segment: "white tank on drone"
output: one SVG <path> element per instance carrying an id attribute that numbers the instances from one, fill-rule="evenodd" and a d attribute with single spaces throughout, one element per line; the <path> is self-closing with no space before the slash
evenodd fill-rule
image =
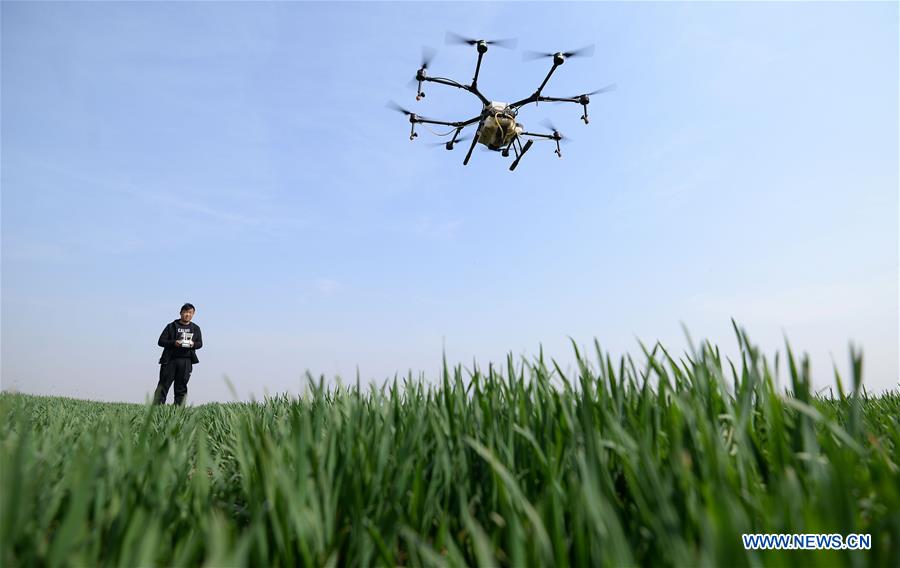
<path id="1" fill-rule="evenodd" d="M 488 108 L 494 113 L 507 113 L 515 115 L 516 114 L 514 110 L 509 108 L 509 104 L 504 102 L 491 101 Z"/>

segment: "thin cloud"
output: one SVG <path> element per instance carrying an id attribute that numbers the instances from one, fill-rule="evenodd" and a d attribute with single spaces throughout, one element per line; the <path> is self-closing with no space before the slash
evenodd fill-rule
<path id="1" fill-rule="evenodd" d="M 53 243 L 45 243 L 34 241 L 23 241 L 19 240 L 12 242 L 4 242 L 2 255 L 4 261 L 35 262 L 54 262 L 63 261 L 68 258 L 68 252 L 63 246 Z"/>
<path id="2" fill-rule="evenodd" d="M 113 181 L 72 171 L 47 162 L 32 160 L 28 160 L 28 166 L 39 168 L 101 190 L 127 196 L 162 205 L 173 210 L 197 214 L 215 221 L 237 225 L 255 230 L 273 238 L 280 236 L 277 230 L 287 226 L 297 226 L 306 224 L 303 219 L 295 218 L 248 215 L 238 211 L 212 207 L 201 202 L 186 200 L 183 195 L 164 191 L 155 191 L 142 188 L 129 181 Z M 244 194 L 250 196 L 256 193 L 249 190 Z"/>
<path id="3" fill-rule="evenodd" d="M 330 295 L 337 291 L 340 286 L 339 282 L 335 280 L 327 278 L 320 278 L 316 280 L 316 287 L 319 292 L 326 295 Z"/>
<path id="4" fill-rule="evenodd" d="M 417 223 L 414 228 L 415 233 L 421 236 L 429 239 L 448 240 L 456 237 L 459 229 L 463 224 L 463 220 L 459 219 L 447 221 L 435 221 L 429 216 L 423 216 Z"/>

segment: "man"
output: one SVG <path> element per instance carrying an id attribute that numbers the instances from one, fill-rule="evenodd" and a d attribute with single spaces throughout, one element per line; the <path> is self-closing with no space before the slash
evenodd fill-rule
<path id="1" fill-rule="evenodd" d="M 184 404 L 187 391 L 187 384 L 191 374 L 193 365 L 199 362 L 195 352 L 202 347 L 202 337 L 200 327 L 191 321 L 195 313 L 195 307 L 189 303 L 185 303 L 180 309 L 180 319 L 175 320 L 166 326 L 159 337 L 158 346 L 165 348 L 159 361 L 161 366 L 158 385 L 155 392 L 154 399 L 154 404 L 164 404 L 170 387 L 174 381 L 174 403 L 179 406 Z"/>

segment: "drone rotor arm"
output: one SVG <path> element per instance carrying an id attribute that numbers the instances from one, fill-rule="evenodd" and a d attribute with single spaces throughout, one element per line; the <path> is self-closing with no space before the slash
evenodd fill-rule
<path id="1" fill-rule="evenodd" d="M 470 92 L 480 99 L 481 102 L 486 105 L 491 102 L 479 92 L 476 87 L 464 85 L 454 80 L 440 77 L 426 77 L 421 78 L 423 82 L 431 82 L 451 86 Z"/>
<path id="2" fill-rule="evenodd" d="M 523 132 L 518 136 L 523 137 L 530 137 L 541 138 L 551 140 L 556 140 L 555 136 L 551 134 L 536 133 L 528 132 Z"/>
<path id="3" fill-rule="evenodd" d="M 511 107 L 516 108 L 532 103 L 536 103 L 546 99 L 541 96 L 541 92 L 546 85 L 553 74 L 560 64 L 554 61 L 553 65 L 540 85 L 532 95 L 524 99 L 510 104 Z"/>
<path id="4" fill-rule="evenodd" d="M 426 76 L 422 78 L 423 82 L 432 82 L 451 86 L 463 89 L 468 89 L 465 85 L 459 83 L 451 79 L 440 77 Z"/>
<path id="5" fill-rule="evenodd" d="M 532 95 L 532 96 L 522 100 L 510 104 L 511 107 L 516 108 L 535 102 L 553 102 L 555 103 L 568 102 L 580 104 L 580 99 L 577 97 L 568 97 L 564 98 L 539 96 Z"/>
<path id="6" fill-rule="evenodd" d="M 514 109 L 517 109 L 528 104 L 535 102 L 540 98 L 538 95 L 533 94 L 530 96 L 515 102 L 509 104 L 509 108 L 510 107 Z"/>
<path id="7" fill-rule="evenodd" d="M 472 118 L 467 120 L 456 123 L 453 125 L 461 129 L 471 125 L 481 120 L 482 116 L 479 114 Z"/>
<path id="8" fill-rule="evenodd" d="M 547 102 L 566 102 L 579 103 L 580 101 L 578 97 L 568 97 L 564 98 L 554 97 L 541 97 L 538 99 L 542 102 L 546 101 Z"/>
<path id="9" fill-rule="evenodd" d="M 520 136 L 524 137 L 526 136 L 554 141 L 556 145 L 556 149 L 554 153 L 556 153 L 558 157 L 562 157 L 560 146 L 560 142 L 569 140 L 561 135 L 555 130 L 553 134 L 547 134 L 527 132 L 520 133 Z M 534 140 L 528 140 L 529 144 Z"/>
<path id="10" fill-rule="evenodd" d="M 449 126 L 461 130 L 472 124 L 479 121 L 482 117 L 479 115 L 465 121 L 454 121 L 456 122 L 436 120 L 415 115 L 415 118 L 411 117 L 410 122 L 425 124 L 431 124 L 445 126 Z"/>
<path id="11" fill-rule="evenodd" d="M 416 117 L 415 122 L 422 124 L 429 124 L 440 125 L 445 126 L 458 127 L 458 123 L 454 122 L 436 120 L 419 117 Z"/>

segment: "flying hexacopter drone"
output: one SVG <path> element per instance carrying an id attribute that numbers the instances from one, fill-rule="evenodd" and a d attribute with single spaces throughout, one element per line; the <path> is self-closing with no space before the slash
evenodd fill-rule
<path id="1" fill-rule="evenodd" d="M 481 143 L 490 150 L 499 152 L 503 157 L 508 157 L 511 149 L 516 157 L 508 169 L 512 172 L 536 139 L 551 140 L 556 143 L 555 153 L 561 158 L 560 141 L 567 139 L 547 120 L 541 123 L 551 131 L 547 134 L 524 131 L 524 126 L 516 121 L 519 109 L 531 103 L 546 102 L 570 102 L 582 105 L 583 111 L 581 118 L 587 125 L 589 121 L 587 110 L 591 95 L 607 92 L 616 89 L 614 84 L 592 92 L 568 97 L 545 97 L 541 93 L 554 71 L 569 58 L 592 55 L 594 48 L 590 46 L 574 51 L 550 53 L 526 52 L 524 59 L 552 58 L 553 63 L 549 72 L 535 92 L 526 98 L 510 103 L 489 100 L 479 90 L 477 84 L 482 59 L 490 45 L 508 48 L 514 47 L 516 40 L 495 40 L 471 39 L 447 32 L 446 43 L 466 44 L 477 48 L 478 56 L 474 77 L 470 85 L 465 85 L 451 79 L 427 76 L 427 69 L 434 55 L 434 50 L 423 49 L 423 59 L 413 82 L 418 84 L 416 100 L 420 100 L 426 96 L 421 87 L 424 82 L 431 82 L 460 88 L 477 96 L 483 105 L 481 112 L 471 119 L 453 122 L 429 119 L 391 102 L 390 107 L 408 116 L 411 125 L 410 140 L 414 140 L 418 135 L 415 130 L 417 124 L 450 126 L 455 129 L 443 135 L 454 135 L 445 145 L 447 150 L 453 150 L 455 143 L 469 139 L 459 135 L 469 125 L 477 124 L 477 128 L 462 164 L 467 165 L 477 143 Z"/>

